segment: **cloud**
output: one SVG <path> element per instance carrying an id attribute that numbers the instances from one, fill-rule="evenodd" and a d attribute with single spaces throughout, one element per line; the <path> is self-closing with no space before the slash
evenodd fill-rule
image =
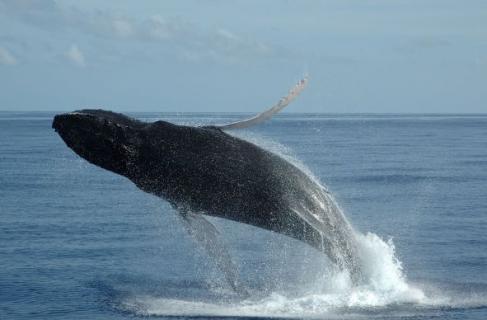
<path id="1" fill-rule="evenodd" d="M 10 18 L 57 35 L 63 33 L 76 32 L 92 38 L 105 39 L 116 41 L 121 44 L 143 42 L 155 44 L 167 54 L 177 57 L 192 56 L 191 60 L 208 60 L 231 61 L 244 60 L 255 57 L 263 57 L 272 55 L 273 51 L 271 47 L 248 37 L 244 37 L 224 28 L 210 28 L 200 25 L 196 25 L 183 19 L 168 19 L 158 15 L 142 18 L 117 14 L 107 10 L 83 10 L 77 7 L 65 5 L 61 2 L 55 2 L 51 0 L 0 0 L 0 15 Z M 74 49 L 69 56 L 78 56 L 75 61 L 83 61 L 82 54 Z"/>
<path id="2" fill-rule="evenodd" d="M 73 44 L 66 53 L 66 57 L 73 63 L 79 67 L 85 67 L 86 65 L 84 55 L 81 50 L 80 50 L 76 44 Z"/>
<path id="3" fill-rule="evenodd" d="M 159 39 L 160 40 L 167 40 L 173 38 L 174 35 L 179 32 L 181 28 L 175 24 L 169 22 L 159 15 L 154 15 L 142 23 L 142 27 L 145 31 L 147 35 L 151 38 L 155 40 Z"/>
<path id="4" fill-rule="evenodd" d="M 262 55 L 268 55 L 272 53 L 272 49 L 267 45 L 257 41 L 239 36 L 226 29 L 218 29 L 213 35 L 213 44 L 228 53 L 236 52 L 240 52 L 251 55 L 253 54 Z"/>
<path id="5" fill-rule="evenodd" d="M 132 24 L 129 20 L 121 18 L 117 19 L 113 19 L 111 22 L 114 33 L 120 37 L 128 37 L 132 36 L 136 33 Z"/>
<path id="6" fill-rule="evenodd" d="M 17 63 L 17 59 L 6 49 L 2 47 L 0 47 L 0 64 L 7 65 L 16 65 Z"/>

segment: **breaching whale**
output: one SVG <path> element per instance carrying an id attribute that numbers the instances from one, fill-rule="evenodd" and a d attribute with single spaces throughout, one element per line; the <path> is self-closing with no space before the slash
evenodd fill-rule
<path id="1" fill-rule="evenodd" d="M 218 233 L 204 215 L 214 216 L 247 224 L 289 236 L 304 242 L 324 253 L 341 269 L 348 269 L 355 279 L 359 273 L 354 233 L 351 226 L 333 200 L 327 189 L 296 166 L 282 157 L 247 141 L 228 134 L 226 130 L 250 126 L 267 119 L 287 105 L 306 86 L 307 77 L 289 91 L 275 106 L 251 119 L 226 125 L 197 127 L 173 124 L 165 121 L 145 122 L 117 113 L 101 110 L 82 110 L 55 116 L 52 126 L 68 146 L 77 154 L 91 163 L 130 179 L 141 190 L 165 199 L 180 212 L 190 232 L 201 241 L 212 257 L 226 255 L 224 250 L 215 249 L 212 233 Z M 222 268 L 232 269 L 229 257 L 221 257 L 217 262 Z M 229 274 L 226 279 L 235 287 L 235 274 Z"/>

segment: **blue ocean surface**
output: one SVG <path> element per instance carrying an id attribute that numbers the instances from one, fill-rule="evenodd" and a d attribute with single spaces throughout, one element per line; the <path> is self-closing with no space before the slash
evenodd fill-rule
<path id="1" fill-rule="evenodd" d="M 216 225 L 236 262 L 243 282 L 251 295 L 242 299 L 229 288 L 219 270 L 186 232 L 177 213 L 165 201 L 141 191 L 127 179 L 89 164 L 74 154 L 51 128 L 53 113 L 1 112 L 0 117 L 0 319 L 82 319 L 187 318 L 410 319 L 487 319 L 487 115 L 344 115 L 282 114 L 261 125 L 231 133 L 282 155 L 326 185 L 356 230 L 368 281 L 359 287 L 351 286 L 345 274 L 335 270 L 324 255 L 295 240 L 250 226 L 215 218 L 208 218 Z M 245 118 L 246 114 L 166 113 L 132 113 L 134 117 L 149 121 L 160 119 L 187 125 L 219 124 Z"/>

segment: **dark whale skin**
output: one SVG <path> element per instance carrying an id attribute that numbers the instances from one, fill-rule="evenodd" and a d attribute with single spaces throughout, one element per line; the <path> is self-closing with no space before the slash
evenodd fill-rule
<path id="1" fill-rule="evenodd" d="M 199 213 L 244 223 L 286 235 L 302 241 L 327 254 L 332 261 L 341 267 L 353 270 L 358 267 L 354 258 L 355 245 L 352 229 L 325 189 L 296 166 L 281 157 L 254 144 L 230 135 L 215 127 L 195 127 L 178 125 L 163 121 L 147 123 L 120 114 L 102 110 L 82 110 L 76 112 L 58 115 L 54 118 L 53 127 L 71 149 L 91 163 L 126 177 L 142 190 L 167 200 L 174 207 L 183 212 Z"/>

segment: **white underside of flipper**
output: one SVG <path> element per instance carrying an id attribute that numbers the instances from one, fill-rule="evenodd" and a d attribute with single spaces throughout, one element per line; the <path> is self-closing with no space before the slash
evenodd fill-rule
<path id="1" fill-rule="evenodd" d="M 267 110 L 258 114 L 251 118 L 229 124 L 219 125 L 215 126 L 223 130 L 230 129 L 237 129 L 249 127 L 264 121 L 272 117 L 276 113 L 283 109 L 299 95 L 303 91 L 306 86 L 308 82 L 308 77 L 306 74 L 296 85 L 289 90 L 288 94 L 280 99 L 277 104 L 276 104 Z"/>
<path id="2" fill-rule="evenodd" d="M 218 229 L 207 219 L 201 214 L 196 214 L 188 212 L 182 212 L 181 217 L 185 228 L 200 248 L 203 249 L 223 274 L 224 278 L 234 291 L 240 295 L 244 296 L 248 294 L 245 288 L 241 283 L 239 276 L 238 269 L 231 256 L 223 240 L 220 238 Z"/>

